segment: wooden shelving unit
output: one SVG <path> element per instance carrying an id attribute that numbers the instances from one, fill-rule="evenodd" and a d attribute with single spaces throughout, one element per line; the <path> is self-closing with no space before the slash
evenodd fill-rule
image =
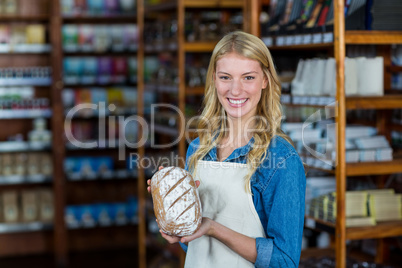
<path id="1" fill-rule="evenodd" d="M 392 109 L 402 109 L 402 94 L 395 93 L 390 91 L 390 77 L 387 73 L 396 73 L 402 71 L 401 67 L 391 66 L 389 45 L 402 44 L 402 32 L 396 31 L 345 31 L 344 0 L 334 0 L 334 21 L 333 42 L 325 43 L 273 46 L 268 46 L 270 50 L 306 50 L 323 49 L 333 51 L 337 66 L 336 71 L 337 87 L 336 104 L 337 115 L 336 119 L 337 127 L 337 165 L 334 171 L 326 170 L 322 171 L 334 172 L 337 182 L 337 219 L 335 224 L 306 216 L 306 221 L 312 222 L 325 227 L 323 231 L 330 231 L 335 233 L 336 242 L 335 247 L 336 267 L 341 268 L 346 267 L 346 240 L 379 239 L 402 235 L 402 221 L 380 222 L 375 226 L 346 228 L 345 221 L 345 194 L 347 177 L 371 175 L 384 175 L 402 172 L 402 160 L 396 157 L 393 161 L 358 163 L 345 163 L 345 142 L 346 110 L 362 110 L 369 109 L 378 111 L 378 117 L 377 122 L 372 122 L 378 129 L 380 133 L 386 135 L 392 129 L 401 129 L 399 125 L 390 123 L 388 111 Z M 344 62 L 347 45 L 379 45 L 380 48 L 377 53 L 384 57 L 384 66 L 385 76 L 384 81 L 385 95 L 373 97 L 357 96 L 345 96 Z M 294 107 L 304 107 L 325 108 L 321 105 L 298 104 L 287 103 L 283 105 Z M 267 43 L 272 43 L 272 37 L 267 37 Z M 375 261 L 382 261 L 381 256 L 377 256 Z M 380 240 L 379 245 L 384 245 Z"/>

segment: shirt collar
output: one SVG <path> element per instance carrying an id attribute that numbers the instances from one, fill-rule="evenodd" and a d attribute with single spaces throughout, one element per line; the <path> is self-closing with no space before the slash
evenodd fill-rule
<path id="1" fill-rule="evenodd" d="M 246 145 L 238 148 L 233 151 L 229 156 L 229 157 L 224 160 L 224 162 L 227 162 L 243 156 L 247 155 L 252 148 L 254 143 L 254 137 L 252 137 Z M 206 155 L 210 157 L 212 161 L 217 161 L 217 149 L 215 145 L 208 153 L 208 154 Z"/>

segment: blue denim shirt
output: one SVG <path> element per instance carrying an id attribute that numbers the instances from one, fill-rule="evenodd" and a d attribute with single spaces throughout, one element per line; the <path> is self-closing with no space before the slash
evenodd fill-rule
<path id="1" fill-rule="evenodd" d="M 266 238 L 260 237 L 256 239 L 257 258 L 255 263 L 255 267 L 298 267 L 301 251 L 303 227 L 304 223 L 305 193 L 306 181 L 304 168 L 299 156 L 291 144 L 281 137 L 277 136 L 272 139 L 269 147 L 267 151 L 267 156 L 264 161 L 252 176 L 251 181 L 251 188 L 254 205 L 265 231 Z M 229 157 L 223 161 L 225 162 L 247 163 L 247 154 L 251 149 L 254 142 L 252 138 L 248 144 L 233 151 Z M 199 145 L 199 140 L 197 137 L 189 146 L 186 158 L 187 162 L 189 158 L 196 150 Z M 205 161 L 217 161 L 217 152 L 215 147 L 204 158 Z M 187 247 L 181 243 L 182 248 L 186 251 Z"/>

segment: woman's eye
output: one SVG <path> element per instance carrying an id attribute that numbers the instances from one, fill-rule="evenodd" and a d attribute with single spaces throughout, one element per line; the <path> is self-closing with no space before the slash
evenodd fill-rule
<path id="1" fill-rule="evenodd" d="M 223 80 L 227 80 L 230 78 L 227 76 L 220 76 L 219 78 Z"/>
<path id="2" fill-rule="evenodd" d="M 245 80 L 252 80 L 255 78 L 252 76 L 247 76 L 246 75 Z"/>

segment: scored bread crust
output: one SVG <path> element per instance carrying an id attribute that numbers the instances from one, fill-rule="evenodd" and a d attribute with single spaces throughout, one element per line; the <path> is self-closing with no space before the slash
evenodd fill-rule
<path id="1" fill-rule="evenodd" d="M 154 207 L 154 212 L 161 230 L 167 234 L 175 236 L 187 236 L 191 235 L 197 231 L 201 225 L 202 217 L 201 203 L 196 188 L 195 182 L 190 173 L 183 169 L 178 167 L 166 167 L 155 173 L 151 180 L 151 190 Z"/>

